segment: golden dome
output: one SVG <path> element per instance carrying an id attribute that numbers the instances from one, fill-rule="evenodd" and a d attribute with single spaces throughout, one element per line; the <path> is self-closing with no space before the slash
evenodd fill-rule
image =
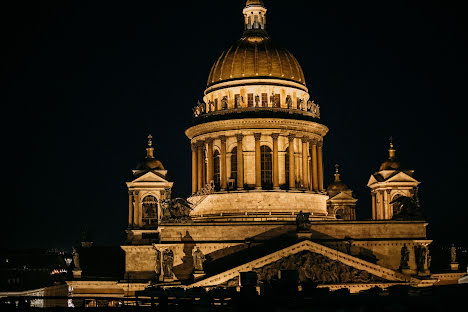
<path id="1" fill-rule="evenodd" d="M 295 57 L 287 50 L 273 43 L 266 33 L 257 32 L 249 35 L 245 35 L 228 49 L 224 51 L 212 68 L 207 83 L 208 87 L 218 83 L 231 80 L 253 78 L 272 78 L 288 80 L 296 82 L 305 85 L 305 78 L 301 67 Z"/>

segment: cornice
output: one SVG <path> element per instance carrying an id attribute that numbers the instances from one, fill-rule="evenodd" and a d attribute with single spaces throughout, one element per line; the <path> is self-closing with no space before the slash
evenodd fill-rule
<path id="1" fill-rule="evenodd" d="M 224 131 L 258 129 L 265 129 L 295 131 L 303 133 L 305 132 L 318 135 L 322 137 L 325 136 L 328 131 L 328 127 L 316 122 L 292 119 L 270 118 L 247 118 L 245 119 L 234 119 L 215 121 L 205 123 L 193 126 L 186 130 L 185 133 L 190 140 L 197 136 Z"/>

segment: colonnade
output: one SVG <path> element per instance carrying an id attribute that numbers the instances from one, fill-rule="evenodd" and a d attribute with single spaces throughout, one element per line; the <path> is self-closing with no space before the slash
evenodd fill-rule
<path id="1" fill-rule="evenodd" d="M 288 166 L 289 176 L 284 178 L 288 184 L 289 189 L 299 189 L 320 192 L 324 190 L 323 185 L 322 141 L 311 139 L 307 136 L 297 137 L 294 133 L 287 136 L 289 144 L 288 153 L 283 156 L 288 158 Z M 196 193 L 201 190 L 214 179 L 213 142 L 215 138 L 210 138 L 203 140 L 199 140 L 192 143 L 192 193 Z M 244 141 L 245 135 L 241 134 L 235 134 L 237 151 L 237 157 L 236 186 L 238 190 L 244 189 Z M 227 158 L 226 143 L 227 137 L 223 135 L 216 138 L 220 140 L 219 185 L 221 190 L 228 190 Z M 272 147 L 272 186 L 274 190 L 280 190 L 279 161 L 280 153 L 278 143 L 279 133 L 270 134 L 273 143 Z M 261 141 L 262 133 L 254 133 L 255 146 L 254 150 L 255 156 L 254 169 L 255 179 L 254 189 L 262 189 L 261 170 Z M 300 154 L 300 161 L 302 161 L 302 170 L 296 170 L 297 162 L 296 154 Z M 296 151 L 294 140 L 297 138 L 302 146 L 301 151 Z M 286 151 L 282 151 L 282 155 Z"/>

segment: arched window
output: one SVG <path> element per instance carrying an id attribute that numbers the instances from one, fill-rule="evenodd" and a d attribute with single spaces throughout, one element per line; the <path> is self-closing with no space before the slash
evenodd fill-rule
<path id="1" fill-rule="evenodd" d="M 288 186 L 289 186 L 289 146 L 285 151 L 285 185 Z"/>
<path id="2" fill-rule="evenodd" d="M 261 180 L 262 188 L 267 189 L 271 189 L 272 187 L 272 153 L 271 149 L 267 146 L 264 145 L 260 147 L 261 153 Z"/>
<path id="3" fill-rule="evenodd" d="M 234 187 L 238 186 L 237 185 L 237 147 L 234 147 L 231 152 L 231 173 L 230 178 L 233 179 L 234 179 Z"/>
<path id="4" fill-rule="evenodd" d="M 144 198 L 142 204 L 142 222 L 144 226 L 158 225 L 157 224 L 157 206 L 158 208 L 156 196 L 149 195 L 145 197 Z"/>
<path id="5" fill-rule="evenodd" d="M 344 210 L 343 208 L 338 208 L 340 209 L 337 209 L 335 213 L 336 219 L 341 219 L 339 220 L 345 219 L 345 215 Z"/>
<path id="6" fill-rule="evenodd" d="M 213 158 L 214 180 L 215 188 L 216 189 L 218 190 L 220 187 L 220 154 L 218 150 L 217 149 L 214 153 Z"/>

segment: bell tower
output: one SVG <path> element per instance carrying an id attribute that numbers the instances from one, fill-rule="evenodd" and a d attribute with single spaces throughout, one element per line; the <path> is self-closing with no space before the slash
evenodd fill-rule
<path id="1" fill-rule="evenodd" d="M 372 203 L 372 219 L 377 220 L 381 220 L 392 219 L 400 206 L 400 204 L 394 201 L 399 197 L 405 197 L 417 201 L 417 188 L 420 182 L 413 178 L 414 170 L 410 170 L 404 169 L 396 156 L 396 151 L 393 144 L 392 139 L 390 139 L 389 158 L 382 163 L 378 171 L 371 175 L 367 185 L 371 189 Z"/>
<path id="2" fill-rule="evenodd" d="M 161 201 L 169 197 L 173 183 L 167 180 L 167 170 L 165 170 L 161 162 L 154 157 L 154 148 L 151 133 L 148 137 L 148 145 L 146 149 L 146 156 L 143 161 L 138 164 L 132 175 L 131 181 L 126 182 L 128 190 L 129 198 L 127 241 L 132 244 L 150 243 L 158 238 L 158 227 L 161 221 L 162 214 L 161 205 Z"/>

